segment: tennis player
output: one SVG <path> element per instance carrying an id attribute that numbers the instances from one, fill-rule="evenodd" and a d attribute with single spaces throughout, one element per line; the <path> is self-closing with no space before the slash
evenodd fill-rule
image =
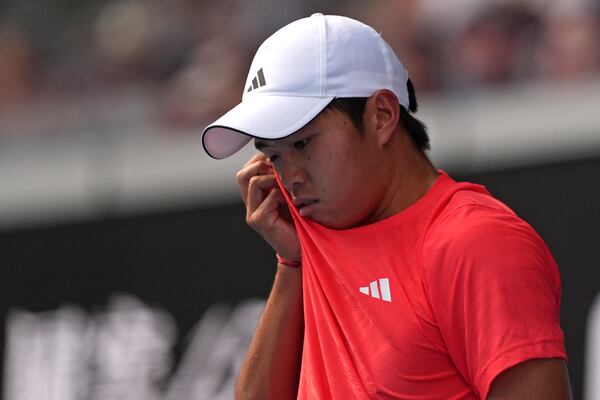
<path id="1" fill-rule="evenodd" d="M 546 245 L 529 225 L 480 185 L 458 182 L 432 165 L 426 154 L 430 142 L 423 124 L 412 116 L 417 108 L 414 89 L 402 64 L 384 39 L 369 26 L 345 17 L 316 14 L 287 25 L 268 38 L 257 51 L 246 82 L 242 102 L 204 130 L 203 145 L 212 158 L 226 158 L 252 140 L 259 151 L 236 175 L 247 212 L 247 221 L 273 248 L 278 262 L 274 284 L 236 384 L 236 397 L 242 399 L 567 399 L 571 398 L 563 333 L 559 325 L 560 281 L 558 268 Z"/>

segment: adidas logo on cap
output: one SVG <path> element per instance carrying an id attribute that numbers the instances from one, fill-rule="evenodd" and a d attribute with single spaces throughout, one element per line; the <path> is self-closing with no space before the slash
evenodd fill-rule
<path id="1" fill-rule="evenodd" d="M 252 80 L 252 84 L 248 87 L 247 92 L 249 92 L 260 87 L 262 87 L 266 85 L 265 77 L 264 76 L 263 70 L 261 67 L 257 72 L 257 73 Z"/>

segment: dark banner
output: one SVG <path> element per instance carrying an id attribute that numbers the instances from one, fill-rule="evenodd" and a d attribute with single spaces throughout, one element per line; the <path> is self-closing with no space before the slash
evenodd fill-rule
<path id="1" fill-rule="evenodd" d="M 112 217 L 74 224 L 0 233 L 0 333 L 3 398 L 7 400 L 132 399 L 232 399 L 232 385 L 271 284 L 275 268 L 274 255 L 261 238 L 245 225 L 244 210 L 240 202 L 216 207 L 130 217 Z M 562 325 L 565 332 L 574 397 L 583 398 L 585 369 L 593 370 L 593 361 L 589 351 L 600 338 L 586 338 L 593 303 L 600 290 L 600 158 L 551 165 L 475 174 L 454 174 L 454 178 L 481 183 L 529 222 L 545 240 L 559 264 L 563 284 Z"/>

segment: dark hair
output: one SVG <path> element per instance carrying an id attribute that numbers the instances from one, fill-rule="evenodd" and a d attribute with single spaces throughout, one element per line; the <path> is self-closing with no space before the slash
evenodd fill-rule
<path id="1" fill-rule="evenodd" d="M 430 150 L 430 144 L 428 135 L 425 124 L 411 115 L 410 112 L 416 112 L 418 107 L 416 100 L 415 91 L 413 85 L 409 78 L 407 82 L 407 88 L 409 96 L 409 112 L 404 106 L 400 105 L 400 121 L 402 125 L 407 131 L 417 147 L 422 150 Z M 359 131 L 363 131 L 363 116 L 367 100 L 367 98 L 358 97 L 356 98 L 336 98 L 330 102 L 326 108 L 334 109 L 342 112 L 350 118 L 353 124 Z"/>

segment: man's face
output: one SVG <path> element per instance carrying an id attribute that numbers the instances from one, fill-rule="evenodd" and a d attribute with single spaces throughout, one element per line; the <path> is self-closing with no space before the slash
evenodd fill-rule
<path id="1" fill-rule="evenodd" d="M 368 132 L 359 132 L 348 117 L 340 111 L 327 109 L 309 124 L 289 137 L 277 140 L 255 139 L 255 146 L 267 156 L 301 216 L 309 218 L 327 227 L 338 229 L 343 229 L 373 222 L 373 215 L 383 196 L 385 185 L 377 172 L 377 147 Z"/>

